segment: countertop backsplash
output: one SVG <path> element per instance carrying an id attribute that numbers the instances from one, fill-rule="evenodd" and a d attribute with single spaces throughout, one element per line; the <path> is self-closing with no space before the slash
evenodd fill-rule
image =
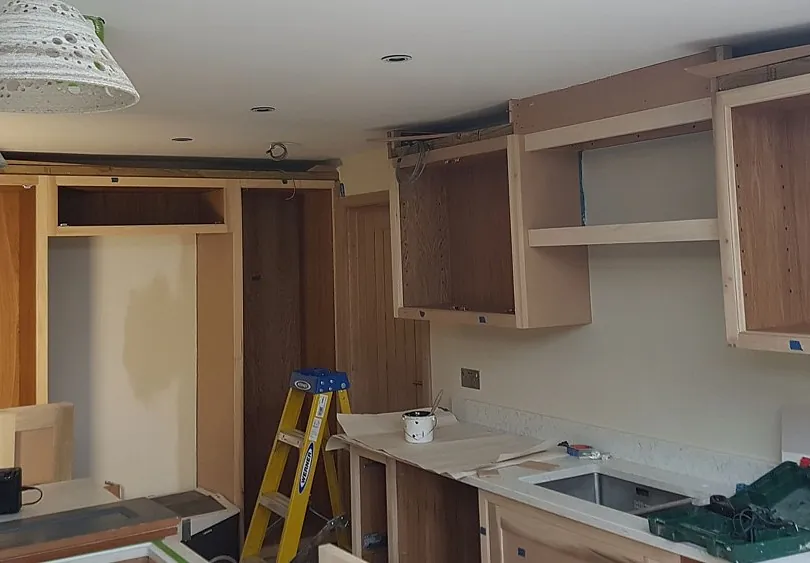
<path id="1" fill-rule="evenodd" d="M 455 396 L 452 400 L 452 410 L 459 420 L 482 425 L 505 432 L 547 439 L 551 438 L 586 444 L 617 457 L 633 462 L 726 484 L 750 483 L 774 467 L 778 461 L 749 458 L 705 449 L 615 430 L 462 398 Z"/>

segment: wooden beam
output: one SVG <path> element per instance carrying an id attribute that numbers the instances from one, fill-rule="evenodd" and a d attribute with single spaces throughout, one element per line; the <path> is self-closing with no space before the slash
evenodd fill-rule
<path id="1" fill-rule="evenodd" d="M 101 187 L 113 189 L 118 188 L 177 188 L 220 189 L 224 188 L 224 180 L 218 179 L 192 178 L 194 179 L 184 178 L 142 177 L 134 178 L 111 176 L 55 176 L 57 186 Z"/>
<path id="2" fill-rule="evenodd" d="M 11 161 L 3 170 L 0 175 L 53 175 L 57 176 L 68 175 L 91 176 L 142 177 L 204 178 L 221 179 L 260 179 L 297 180 L 325 180 L 338 181 L 339 177 L 336 169 L 301 172 L 235 170 L 197 169 L 147 168 L 79 165 L 65 164 L 35 164 Z"/>
<path id="3" fill-rule="evenodd" d="M 257 179 L 247 178 L 239 180 L 241 188 L 246 189 L 271 189 L 290 190 L 317 189 L 330 190 L 334 189 L 337 180 L 299 179 Z"/>

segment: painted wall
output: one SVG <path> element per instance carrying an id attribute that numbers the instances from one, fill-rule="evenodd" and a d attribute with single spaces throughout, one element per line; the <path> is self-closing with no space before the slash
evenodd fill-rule
<path id="1" fill-rule="evenodd" d="M 196 480 L 196 261 L 194 236 L 126 237 L 51 239 L 49 267 L 50 298 L 49 349 L 50 356 L 49 377 L 51 401 L 68 401 L 75 404 L 75 476 L 122 483 L 126 497 L 173 492 L 194 487 Z"/>
<path id="2" fill-rule="evenodd" d="M 591 247 L 590 259 L 593 325 L 563 330 L 521 331 L 483 327 L 431 326 L 433 388 L 481 401 L 746 456 L 779 460 L 779 409 L 782 404 L 806 401 L 810 394 L 810 357 L 731 349 L 725 344 L 719 251 L 717 243 L 706 243 Z M 584 183 L 590 224 L 715 216 L 713 153 L 710 133 L 689 136 L 584 153 Z M 385 189 L 391 178 L 382 148 L 346 160 L 340 174 L 349 194 Z M 478 391 L 459 388 L 459 371 L 462 366 L 481 370 L 482 389 Z"/>

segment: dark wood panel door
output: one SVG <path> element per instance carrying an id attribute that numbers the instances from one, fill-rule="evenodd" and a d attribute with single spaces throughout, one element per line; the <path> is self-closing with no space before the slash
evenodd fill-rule
<path id="1" fill-rule="evenodd" d="M 371 413 L 404 410 L 423 406 L 429 402 L 429 325 L 425 322 L 394 318 L 391 251 L 391 234 L 388 204 L 384 201 L 367 205 L 352 206 L 350 201 L 343 214 L 345 263 L 339 266 L 338 278 L 345 277 L 346 284 L 342 306 L 345 317 L 341 361 L 341 367 L 349 372 L 352 388 L 350 394 L 354 412 Z"/>

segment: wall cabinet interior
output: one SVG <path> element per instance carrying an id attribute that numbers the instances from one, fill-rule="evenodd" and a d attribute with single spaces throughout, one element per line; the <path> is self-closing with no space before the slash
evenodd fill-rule
<path id="1" fill-rule="evenodd" d="M 36 301 L 35 290 L 36 280 L 35 257 L 36 253 L 35 232 L 36 201 L 34 188 L 25 189 L 21 186 L 0 186 L 0 336 L 0 408 L 31 405 L 36 403 L 36 344 L 35 337 L 36 315 Z"/>
<path id="2" fill-rule="evenodd" d="M 410 308 L 435 309 L 507 314 L 514 314 L 514 299 L 509 212 L 508 164 L 506 150 L 499 150 L 495 152 L 471 155 L 451 162 L 438 162 L 427 165 L 420 177 L 412 183 L 400 183 L 400 205 L 403 277 L 403 306 Z M 406 169 L 402 175 L 411 173 Z"/>
<path id="3" fill-rule="evenodd" d="M 576 152 L 547 151 L 531 155 L 523 150 L 522 137 L 510 135 L 429 152 L 424 172 L 413 182 L 408 181 L 411 168 L 399 169 L 399 181 L 392 196 L 392 232 L 399 235 L 394 241 L 395 310 L 400 317 L 444 322 L 525 328 L 576 325 L 590 322 L 587 252 L 582 249 L 532 249 L 528 247 L 525 225 L 530 223 L 548 226 L 574 224 L 580 218 Z"/>
<path id="4" fill-rule="evenodd" d="M 225 219 L 225 194 L 223 182 L 208 180 L 170 180 L 172 185 L 158 179 L 118 178 L 75 178 L 58 178 L 55 198 L 56 216 L 55 235 L 68 236 L 86 236 L 96 234 L 114 234 L 116 230 L 126 233 L 137 227 L 147 235 L 146 229 L 161 229 L 170 233 L 169 228 L 183 228 L 190 232 L 226 232 Z"/>
<path id="5" fill-rule="evenodd" d="M 805 258 L 810 250 L 810 193 L 807 188 L 810 183 L 810 76 L 799 77 L 723 92 L 718 95 L 716 114 L 719 132 L 717 139 L 719 191 L 724 220 L 723 268 L 726 297 L 727 330 L 730 341 L 740 346 L 807 353 L 810 346 L 810 266 Z"/>

